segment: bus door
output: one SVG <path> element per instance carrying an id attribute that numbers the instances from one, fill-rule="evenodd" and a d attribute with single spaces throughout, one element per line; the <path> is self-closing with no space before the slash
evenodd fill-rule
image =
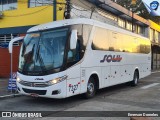
<path id="1" fill-rule="evenodd" d="M 78 51 L 79 46 L 77 41 L 77 44 L 76 49 L 70 50 L 68 51 L 67 64 L 67 77 L 68 75 L 67 82 L 67 97 L 70 96 L 75 95 L 80 93 L 81 84 L 80 81 L 80 64 L 76 64 L 78 63 L 80 59 L 80 55 Z"/>

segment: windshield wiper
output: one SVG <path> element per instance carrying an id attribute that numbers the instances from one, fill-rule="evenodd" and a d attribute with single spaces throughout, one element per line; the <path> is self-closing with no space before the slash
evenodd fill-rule
<path id="1" fill-rule="evenodd" d="M 34 43 L 32 50 L 30 51 L 32 52 L 29 52 L 25 60 L 24 65 L 22 71 L 24 72 L 29 58 L 30 57 L 32 57 L 33 60 L 33 53 L 35 45 Z M 24 56 L 25 56 L 25 55 L 24 54 Z M 30 59 L 31 59 L 32 58 L 30 58 Z"/>
<path id="2" fill-rule="evenodd" d="M 38 48 L 36 54 L 36 61 L 37 63 L 39 57 L 40 68 L 41 67 L 43 73 L 47 72 L 47 70 L 44 63 L 42 58 L 39 52 L 40 48 L 40 45 L 38 45 Z"/>

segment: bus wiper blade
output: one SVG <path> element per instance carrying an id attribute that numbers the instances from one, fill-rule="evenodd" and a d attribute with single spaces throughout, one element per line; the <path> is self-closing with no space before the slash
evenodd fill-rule
<path id="1" fill-rule="evenodd" d="M 39 44 L 38 49 L 36 53 L 36 57 L 37 55 L 36 60 L 37 62 L 39 57 L 40 68 L 41 67 L 43 73 L 45 73 L 45 70 L 47 73 L 47 70 L 44 63 L 42 58 L 39 52 L 40 50 L 40 46 Z"/>
<path id="2" fill-rule="evenodd" d="M 24 64 L 22 71 L 24 72 L 25 69 L 28 61 L 26 61 L 30 58 L 28 57 L 32 57 L 33 60 L 33 53 L 35 45 L 34 43 L 31 53 L 30 51 L 26 58 Z M 25 56 L 25 55 L 24 54 L 24 56 Z"/>

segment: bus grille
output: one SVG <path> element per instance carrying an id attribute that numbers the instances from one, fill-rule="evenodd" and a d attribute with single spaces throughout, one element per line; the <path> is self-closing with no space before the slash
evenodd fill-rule
<path id="1" fill-rule="evenodd" d="M 22 81 L 19 83 L 25 86 L 32 87 L 48 87 L 48 84 L 47 84 L 43 82 L 32 82 Z"/>
<path id="2" fill-rule="evenodd" d="M 46 94 L 46 90 L 34 90 L 30 89 L 22 88 L 24 92 L 29 93 L 34 93 L 40 95 L 45 95 Z"/>

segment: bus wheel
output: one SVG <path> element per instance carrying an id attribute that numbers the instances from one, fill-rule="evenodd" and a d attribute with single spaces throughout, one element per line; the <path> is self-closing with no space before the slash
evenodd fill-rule
<path id="1" fill-rule="evenodd" d="M 138 84 L 139 76 L 138 71 L 136 71 L 134 72 L 133 81 L 131 81 L 131 86 L 136 86 Z"/>
<path id="2" fill-rule="evenodd" d="M 95 79 L 92 77 L 90 77 L 90 78 L 87 85 L 87 92 L 85 94 L 85 98 L 89 99 L 90 98 L 94 97 L 96 92 L 96 88 Z"/>

